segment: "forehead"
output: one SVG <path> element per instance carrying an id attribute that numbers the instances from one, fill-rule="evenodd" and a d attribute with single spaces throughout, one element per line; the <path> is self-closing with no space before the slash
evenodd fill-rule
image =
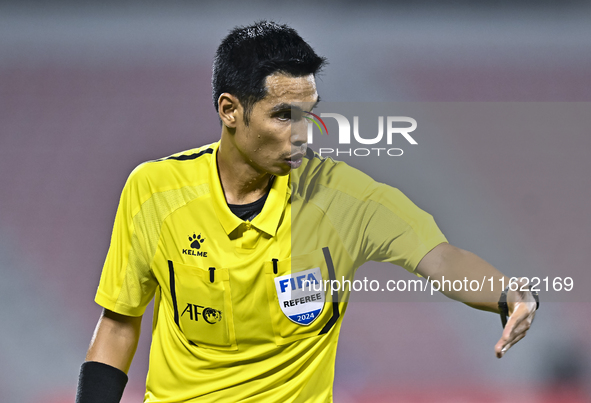
<path id="1" fill-rule="evenodd" d="M 280 73 L 274 73 L 266 78 L 265 84 L 267 92 L 265 98 L 261 101 L 270 106 L 280 103 L 299 103 L 316 102 L 318 95 L 316 89 L 315 77 L 311 74 L 305 76 L 295 77 Z"/>

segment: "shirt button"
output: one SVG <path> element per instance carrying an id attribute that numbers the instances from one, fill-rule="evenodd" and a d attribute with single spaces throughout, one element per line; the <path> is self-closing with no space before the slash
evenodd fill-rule
<path id="1" fill-rule="evenodd" d="M 251 223 L 250 222 L 246 222 L 245 225 L 247 229 L 250 229 L 251 227 Z"/>

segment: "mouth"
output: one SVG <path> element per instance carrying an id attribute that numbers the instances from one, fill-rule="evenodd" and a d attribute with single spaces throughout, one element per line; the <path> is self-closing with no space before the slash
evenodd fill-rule
<path id="1" fill-rule="evenodd" d="M 301 165 L 304 154 L 302 153 L 297 153 L 285 159 L 286 163 L 290 165 L 292 169 L 298 168 Z"/>

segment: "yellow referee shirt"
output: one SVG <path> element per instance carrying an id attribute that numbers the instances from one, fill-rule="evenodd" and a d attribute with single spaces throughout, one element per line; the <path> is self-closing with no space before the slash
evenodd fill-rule
<path id="1" fill-rule="evenodd" d="M 413 271 L 426 253 L 438 244 L 446 241 L 431 216 L 419 209 L 396 189 L 377 183 L 367 176 L 343 163 L 323 158 L 309 150 L 301 166 L 287 176 L 275 178 L 262 211 L 250 222 L 237 218 L 227 206 L 219 178 L 216 159 L 219 142 L 142 164 L 132 172 L 122 193 L 109 249 L 95 300 L 100 306 L 123 315 L 140 316 L 155 295 L 155 308 L 145 402 L 331 402 L 337 340 L 348 297 L 347 292 L 333 292 L 319 286 L 331 280 L 353 279 L 356 268 L 367 260 L 388 261 Z"/>

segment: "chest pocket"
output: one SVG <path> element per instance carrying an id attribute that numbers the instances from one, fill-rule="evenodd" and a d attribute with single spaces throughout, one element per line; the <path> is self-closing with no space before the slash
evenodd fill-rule
<path id="1" fill-rule="evenodd" d="M 219 269 L 213 268 L 205 269 L 169 261 L 170 287 L 174 313 L 174 321 L 191 344 L 207 348 L 222 350 L 237 350 L 234 326 L 228 269 Z"/>
<path id="2" fill-rule="evenodd" d="M 335 279 L 335 271 L 329 250 L 326 246 L 311 253 L 282 260 L 274 260 L 265 264 L 265 270 L 268 300 L 276 344 L 283 345 L 297 340 L 327 333 L 333 327 L 340 315 L 339 311 L 338 292 L 331 292 L 330 281 Z"/>

